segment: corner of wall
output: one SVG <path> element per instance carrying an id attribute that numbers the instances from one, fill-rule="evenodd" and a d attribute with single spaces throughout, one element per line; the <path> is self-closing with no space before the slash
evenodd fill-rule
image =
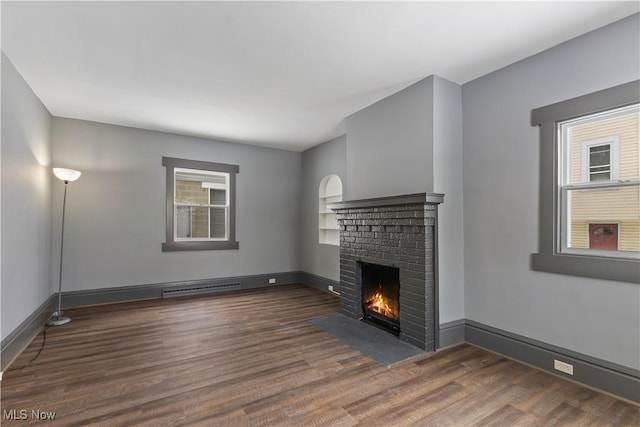
<path id="1" fill-rule="evenodd" d="M 51 167 L 52 155 L 51 128 L 52 116 L 3 51 L 1 55 L 1 85 L 2 156 L 1 161 L 2 185 L 0 190 L 1 222 L 12 226 L 3 228 L 0 258 L 2 297 L 2 339 L 8 337 L 40 306 L 51 296 L 51 251 L 52 209 L 51 199 L 52 181 Z"/>
<path id="2" fill-rule="evenodd" d="M 439 206 L 439 285 L 440 291 L 439 300 L 441 311 L 445 316 L 443 320 L 447 322 L 464 317 L 464 267 L 464 231 L 463 208 L 462 127 L 462 93 L 461 86 L 438 76 L 433 76 L 433 159 L 434 191 L 445 194 L 444 203 Z"/>

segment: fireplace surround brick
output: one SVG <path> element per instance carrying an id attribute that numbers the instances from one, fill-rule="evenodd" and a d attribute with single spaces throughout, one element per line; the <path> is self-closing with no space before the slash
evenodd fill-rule
<path id="1" fill-rule="evenodd" d="M 422 193 L 409 195 L 339 202 L 327 206 L 335 211 L 340 231 L 340 310 L 343 315 L 359 320 L 363 315 L 361 296 L 361 262 L 399 268 L 400 277 L 400 339 L 426 350 L 433 350 L 438 346 L 436 329 L 438 322 L 437 297 L 437 207 L 443 200 L 443 194 Z"/>

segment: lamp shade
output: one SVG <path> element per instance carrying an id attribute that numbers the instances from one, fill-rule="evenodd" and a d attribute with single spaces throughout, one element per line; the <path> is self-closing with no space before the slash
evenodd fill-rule
<path id="1" fill-rule="evenodd" d="M 53 168 L 53 171 L 56 177 L 62 181 L 71 182 L 76 180 L 80 177 L 81 173 L 80 171 L 70 169 L 62 168 Z"/>

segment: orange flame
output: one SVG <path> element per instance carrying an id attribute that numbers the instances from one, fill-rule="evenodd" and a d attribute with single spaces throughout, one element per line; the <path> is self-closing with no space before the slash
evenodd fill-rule
<path id="1" fill-rule="evenodd" d="M 390 318 L 396 319 L 399 317 L 396 309 L 392 307 L 393 304 L 390 305 L 388 301 L 383 294 L 380 289 L 367 301 L 367 308 L 378 313 Z"/>

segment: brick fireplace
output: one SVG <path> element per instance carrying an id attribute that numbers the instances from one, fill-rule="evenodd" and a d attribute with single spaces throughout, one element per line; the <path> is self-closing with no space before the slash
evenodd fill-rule
<path id="1" fill-rule="evenodd" d="M 340 231 L 340 312 L 348 317 L 358 319 L 365 317 L 362 292 L 363 276 L 362 272 L 363 266 L 375 265 L 399 269 L 399 321 L 397 333 L 400 339 L 426 350 L 433 350 L 438 347 L 438 335 L 436 330 L 438 326 L 437 279 L 437 205 L 443 202 L 444 195 L 433 193 L 422 193 L 408 195 L 339 202 L 327 206 L 335 211 Z"/>

